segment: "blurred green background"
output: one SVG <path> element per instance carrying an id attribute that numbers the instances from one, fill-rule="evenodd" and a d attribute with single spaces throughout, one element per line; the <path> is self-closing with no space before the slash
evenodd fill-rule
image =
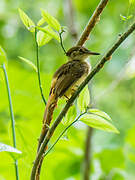
<path id="1" fill-rule="evenodd" d="M 37 76 L 33 69 L 23 62 L 19 60 L 18 56 L 26 57 L 36 64 L 35 55 L 35 49 L 34 38 L 31 33 L 26 30 L 20 19 L 18 11 L 18 6 L 22 9 L 36 22 L 41 18 L 40 9 L 41 7 L 58 19 L 62 26 L 66 26 L 66 32 L 63 39 L 66 50 L 76 43 L 71 33 L 71 19 L 69 5 L 69 0 L 59 0 L 55 1 L 49 0 L 31 0 L 27 1 L 19 0 L 0 0 L 0 44 L 7 54 L 8 60 L 8 74 L 9 78 L 16 124 L 17 145 L 17 149 L 23 152 L 19 160 L 19 168 L 20 180 L 25 180 L 29 179 L 33 161 L 35 159 L 37 144 L 37 139 L 39 136 L 42 124 L 42 119 L 44 111 L 44 105 L 41 98 L 39 89 Z M 135 34 L 133 33 L 120 47 L 115 53 L 112 58 L 98 74 L 94 78 L 92 82 L 92 90 L 93 102 L 97 108 L 103 110 L 111 116 L 113 123 L 120 131 L 118 135 L 94 129 L 92 137 L 91 152 L 91 164 L 90 179 L 95 180 L 131 180 L 135 179 L 135 104 L 135 54 Z M 41 175 L 41 179 L 52 180 L 78 180 L 83 179 L 84 165 L 84 152 L 87 127 L 81 123 L 80 125 L 70 128 L 64 137 L 58 143 L 55 147 L 45 159 L 43 165 Z M 135 19 L 135 4 L 134 0 L 122 0 L 116 1 L 110 0 L 101 17 L 100 21 L 92 32 L 90 38 L 85 44 L 87 48 L 101 53 L 101 56 L 108 50 L 122 32 L 124 32 Z M 67 61 L 58 41 L 53 40 L 40 49 L 41 76 L 44 94 L 47 100 L 48 97 L 51 79 L 53 74 L 59 66 Z M 12 146 L 11 123 L 10 120 L 7 95 L 5 83 L 1 73 L 0 82 L 0 142 L 7 144 Z M 99 1 L 72 0 L 74 26 L 79 37 Z M 15 180 L 14 162 L 9 153 L 5 152 L 0 152 L 0 180 Z M 61 123 L 53 137 L 49 146 L 54 142 L 65 125 Z M 64 105 L 62 100 L 59 104 L 54 115 L 54 120 Z M 100 58 L 95 57 L 91 57 L 91 62 L 93 67 Z"/>

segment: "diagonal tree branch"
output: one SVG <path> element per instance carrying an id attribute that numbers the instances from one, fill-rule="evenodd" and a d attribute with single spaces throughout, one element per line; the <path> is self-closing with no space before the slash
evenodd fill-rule
<path id="1" fill-rule="evenodd" d="M 49 130 L 40 148 L 34 163 L 32 170 L 31 176 L 31 180 L 35 180 L 35 175 L 37 167 L 44 153 L 44 150 L 46 147 L 57 126 L 58 126 L 62 119 L 65 115 L 72 104 L 82 90 L 89 82 L 95 75 L 97 73 L 101 70 L 105 63 L 109 60 L 112 55 L 116 50 L 122 43 L 135 29 L 135 23 L 133 23 L 126 32 L 121 35 L 116 42 L 102 58 L 98 64 L 96 65 L 88 76 L 79 87 L 75 93 L 74 93 L 65 106 Z"/>
<path id="2" fill-rule="evenodd" d="M 103 10 L 107 4 L 109 0 L 101 0 L 95 11 L 89 21 L 82 34 L 78 42 L 77 41 L 77 45 L 78 45 L 82 46 L 88 38 L 92 30 L 95 26 L 98 21 L 100 20 L 100 16 Z"/>

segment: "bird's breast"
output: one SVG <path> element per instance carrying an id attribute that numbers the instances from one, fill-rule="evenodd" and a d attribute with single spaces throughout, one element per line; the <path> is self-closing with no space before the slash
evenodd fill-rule
<path id="1" fill-rule="evenodd" d="M 65 92 L 64 96 L 70 98 L 80 85 L 86 78 L 90 72 L 91 70 L 91 65 L 87 62 L 83 62 L 85 67 L 85 70 L 83 75 L 74 83 L 73 82 L 73 86 L 72 84 L 70 88 L 69 86 L 69 89 Z"/>

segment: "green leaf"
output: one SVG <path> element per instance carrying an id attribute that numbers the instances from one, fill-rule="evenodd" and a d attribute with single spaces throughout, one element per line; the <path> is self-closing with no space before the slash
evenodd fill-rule
<path id="1" fill-rule="evenodd" d="M 127 17 L 120 14 L 121 19 L 124 21 L 125 21 L 130 19 L 134 16 L 132 15 L 127 16 Z"/>
<path id="2" fill-rule="evenodd" d="M 7 63 L 7 59 L 6 54 L 3 48 L 0 46 L 0 65 L 4 64 L 2 63 Z"/>
<path id="3" fill-rule="evenodd" d="M 10 146 L 2 143 L 0 143 L 0 152 L 6 151 L 7 152 L 11 152 L 19 154 L 23 153 L 22 152 L 13 147 Z"/>
<path id="4" fill-rule="evenodd" d="M 35 26 L 34 22 L 30 19 L 26 13 L 19 8 L 18 8 L 20 16 L 21 19 L 23 23 L 30 32 L 34 32 L 35 30 Z"/>
<path id="5" fill-rule="evenodd" d="M 52 38 L 51 36 L 46 33 L 45 33 L 41 31 L 40 30 L 37 34 L 37 38 L 38 46 L 42 46 L 48 43 Z"/>
<path id="6" fill-rule="evenodd" d="M 29 60 L 23 57 L 19 56 L 18 57 L 18 58 L 26 63 L 30 66 L 37 72 L 37 67 L 34 65 L 36 64 L 34 64 Z"/>
<path id="7" fill-rule="evenodd" d="M 90 97 L 88 87 L 87 85 L 81 92 L 77 100 L 77 104 L 79 109 L 81 110 L 79 111 L 84 111 L 86 109 L 90 102 Z"/>
<path id="8" fill-rule="evenodd" d="M 80 121 L 81 121 L 91 127 L 99 129 L 110 132 L 119 133 L 119 131 L 110 123 L 103 118 L 93 114 L 87 114 L 83 115 L 80 119 Z"/>
<path id="9" fill-rule="evenodd" d="M 129 15 L 127 18 L 127 20 L 131 19 L 133 16 L 134 15 Z"/>
<path id="10" fill-rule="evenodd" d="M 128 20 L 127 19 L 126 16 L 124 16 L 120 14 L 121 19 L 124 21 Z"/>
<path id="11" fill-rule="evenodd" d="M 60 42 L 60 39 L 58 34 L 48 25 L 43 28 L 41 27 L 36 27 L 36 28 L 45 33 L 46 33 L 54 38 L 58 41 Z"/>
<path id="12" fill-rule="evenodd" d="M 77 114 L 75 105 L 74 105 L 72 106 L 71 106 L 69 110 L 64 119 L 64 123 L 65 125 L 69 125 L 71 123 L 75 120 Z"/>
<path id="13" fill-rule="evenodd" d="M 98 109 L 89 109 L 88 112 L 89 112 L 96 115 L 100 116 L 106 119 L 111 121 L 112 120 L 110 116 L 106 113 Z"/>
<path id="14" fill-rule="evenodd" d="M 61 27 L 59 22 L 56 20 L 58 19 L 56 19 L 46 11 L 42 9 L 41 8 L 41 12 L 42 16 L 47 23 L 56 30 L 59 31 L 60 31 Z"/>
<path id="15" fill-rule="evenodd" d="M 42 18 L 38 21 L 37 26 L 40 26 L 44 24 L 45 23 L 45 19 L 43 18 Z"/>

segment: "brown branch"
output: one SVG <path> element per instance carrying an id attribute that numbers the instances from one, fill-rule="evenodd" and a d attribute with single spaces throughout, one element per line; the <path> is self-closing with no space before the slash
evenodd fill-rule
<path id="1" fill-rule="evenodd" d="M 109 60 L 111 56 L 115 51 L 121 44 L 135 29 L 135 23 L 131 26 L 130 26 L 128 30 L 124 33 L 123 34 L 109 50 L 103 57 L 93 70 L 91 72 L 88 76 L 78 88 L 77 90 L 68 101 L 67 103 L 61 112 L 58 117 L 54 122 L 48 132 L 44 140 L 43 141 L 42 145 L 41 145 L 36 158 L 34 163 L 33 166 L 31 174 L 31 180 L 35 180 L 35 175 L 37 167 L 44 153 L 44 149 L 46 148 L 48 143 L 54 132 L 57 126 L 58 126 L 62 119 L 65 115 L 70 107 L 77 97 L 82 90 L 89 82 L 95 75 L 97 73 L 101 70 L 105 63 Z"/>
<path id="2" fill-rule="evenodd" d="M 56 96 L 53 94 L 52 93 L 49 97 L 46 107 L 45 106 L 45 111 L 43 119 L 43 126 L 41 132 L 40 137 L 38 141 L 38 146 L 37 153 L 39 149 L 41 144 L 42 144 L 43 140 L 45 137 L 49 128 L 51 121 L 52 121 L 54 109 L 56 108 L 58 99 L 54 97 Z"/>
<path id="3" fill-rule="evenodd" d="M 93 143 L 91 143 L 93 131 L 93 128 L 89 127 L 88 126 L 86 141 L 85 146 L 85 150 L 84 165 L 84 175 L 83 180 L 89 180 L 90 168 L 91 162 L 90 164 L 91 152 L 91 144 Z"/>
<path id="4" fill-rule="evenodd" d="M 57 103 L 58 99 L 56 98 L 54 94 L 51 94 L 49 97 L 45 110 L 43 121 L 43 124 L 39 140 L 38 145 L 37 154 L 38 152 L 38 151 L 46 135 L 50 125 L 52 118 L 54 110 L 57 105 Z M 39 164 L 37 168 L 36 173 L 35 179 L 38 180 L 40 179 L 40 173 L 42 164 L 44 157 L 43 155 L 41 159 L 39 162 Z M 47 148 L 45 148 L 44 150 L 44 154 L 45 152 Z"/>
<path id="5" fill-rule="evenodd" d="M 88 38 L 93 28 L 95 27 L 96 23 L 100 20 L 100 16 L 103 10 L 107 4 L 108 2 L 108 0 L 101 0 L 95 11 L 89 21 L 82 34 L 78 42 L 77 41 L 77 45 L 78 45 L 82 46 Z"/>

